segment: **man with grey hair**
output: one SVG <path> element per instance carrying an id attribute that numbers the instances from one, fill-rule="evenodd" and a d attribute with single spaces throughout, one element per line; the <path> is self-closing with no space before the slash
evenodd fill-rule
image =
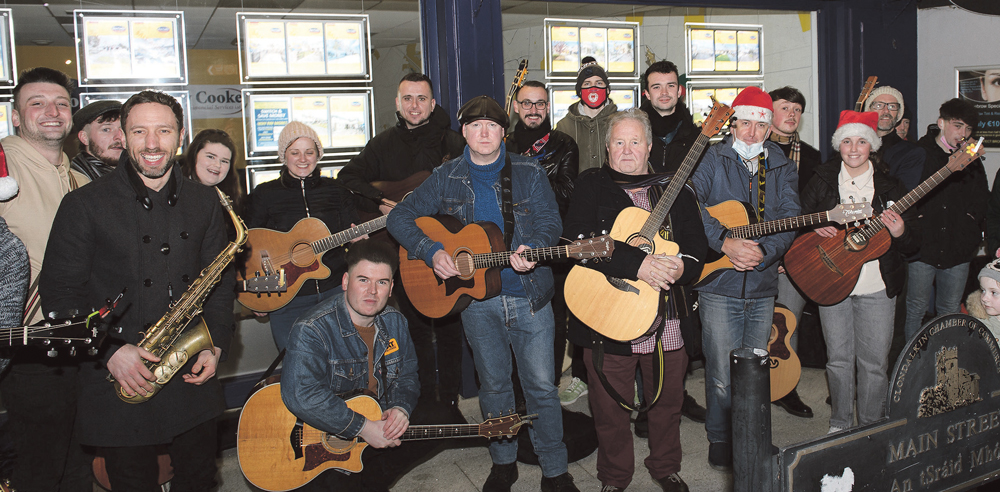
<path id="1" fill-rule="evenodd" d="M 902 182 L 906 191 L 912 190 L 920 183 L 926 156 L 925 152 L 916 144 L 902 139 L 895 130 L 905 111 L 903 95 L 895 88 L 888 86 L 882 86 L 873 90 L 866 101 L 864 110 L 878 112 L 877 134 L 881 139 L 881 148 L 875 155 L 880 160 L 887 165 L 889 174 Z"/>
<path id="2" fill-rule="evenodd" d="M 583 357 L 591 383 L 589 398 L 597 428 L 599 446 L 597 468 L 603 491 L 622 491 L 630 484 L 635 469 L 630 421 L 633 386 L 637 365 L 641 367 L 648 420 L 650 456 L 644 461 L 654 481 L 665 491 L 687 491 L 688 487 L 679 475 L 682 454 L 679 431 L 681 408 L 684 397 L 683 382 L 688 358 L 680 331 L 680 320 L 694 313 L 684 286 L 695 282 L 700 275 L 707 248 L 707 242 L 693 189 L 684 187 L 659 231 L 680 247 L 679 255 L 648 254 L 641 249 L 621 241 L 616 241 L 614 262 L 592 262 L 585 265 L 611 277 L 643 281 L 657 291 L 671 294 L 659 296 L 659 312 L 666 313 L 650 333 L 630 342 L 620 342 L 604 336 L 573 317 L 570 326 L 570 341 L 584 348 Z M 611 230 L 618 213 L 629 207 L 640 207 L 650 212 L 672 178 L 673 174 L 649 174 L 648 157 L 654 140 L 648 116 L 640 109 L 632 109 L 611 115 L 606 143 L 609 159 L 603 167 L 586 170 L 576 181 L 576 189 L 565 221 L 564 236 L 573 237 L 596 230 Z M 662 351 L 662 366 L 657 362 Z M 659 386 L 663 392 L 656 398 Z"/>

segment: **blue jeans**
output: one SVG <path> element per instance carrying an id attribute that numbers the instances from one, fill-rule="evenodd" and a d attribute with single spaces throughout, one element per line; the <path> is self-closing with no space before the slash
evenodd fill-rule
<path id="1" fill-rule="evenodd" d="M 729 352 L 738 348 L 757 348 L 766 349 L 773 320 L 774 298 L 739 299 L 705 292 L 699 292 L 699 310 L 703 328 L 703 348 L 706 364 L 706 393 L 707 407 L 706 430 L 710 443 L 732 442 L 730 361 Z"/>
<path id="2" fill-rule="evenodd" d="M 332 297 L 343 291 L 340 286 L 317 294 L 303 295 L 301 292 L 283 307 L 274 311 L 269 314 L 270 325 L 274 341 L 279 353 L 287 346 L 290 333 L 293 324 L 299 317 L 317 305 L 321 301 Z"/>
<path id="3" fill-rule="evenodd" d="M 508 415 L 515 413 L 515 402 L 512 384 L 511 348 L 515 356 L 529 414 L 538 414 L 538 418 L 528 430 L 544 476 L 555 477 L 568 471 L 567 451 L 563 440 L 562 411 L 552 373 L 553 363 L 554 323 L 551 302 L 532 314 L 529 299 L 502 295 L 483 301 L 474 301 L 462 313 L 462 323 L 473 353 L 481 387 L 479 393 L 481 411 L 485 419 Z M 510 464 L 517 460 L 517 439 L 495 439 L 490 441 L 489 447 L 493 464 Z"/>
<path id="4" fill-rule="evenodd" d="M 922 321 L 929 303 L 932 287 L 935 286 L 935 312 L 937 316 L 954 313 L 958 313 L 967 281 L 969 270 L 969 263 L 963 263 L 947 269 L 938 269 L 931 265 L 919 261 L 909 263 L 908 270 L 908 285 L 906 299 L 906 316 L 904 331 L 907 341 L 912 340 L 922 326 Z"/>

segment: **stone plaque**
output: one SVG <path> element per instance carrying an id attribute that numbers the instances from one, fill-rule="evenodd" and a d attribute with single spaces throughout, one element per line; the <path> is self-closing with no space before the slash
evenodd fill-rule
<path id="1" fill-rule="evenodd" d="M 895 365 L 888 390 L 887 418 L 877 423 L 792 446 L 781 451 L 781 491 L 874 491 L 887 492 L 964 490 L 1000 475 L 1000 352 L 996 341 L 983 323 L 968 315 L 956 314 L 940 317 L 927 324 L 906 347 Z"/>

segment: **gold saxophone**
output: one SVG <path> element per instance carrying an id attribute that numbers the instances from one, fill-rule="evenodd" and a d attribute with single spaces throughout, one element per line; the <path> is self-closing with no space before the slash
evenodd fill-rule
<path id="1" fill-rule="evenodd" d="M 160 358 L 159 362 L 152 362 L 144 359 L 143 363 L 155 376 L 157 380 L 151 382 L 153 389 L 145 395 L 137 393 L 133 396 L 127 396 L 122 387 L 110 374 L 108 380 L 114 382 L 118 397 L 128 403 L 142 403 L 153 397 L 187 362 L 193 356 L 204 350 L 211 350 L 214 346 L 210 333 L 203 318 L 199 315 L 202 311 L 202 305 L 236 254 L 241 250 L 247 239 L 246 226 L 234 211 L 229 197 L 216 188 L 222 204 L 231 217 L 237 232 L 237 238 L 205 268 L 178 301 L 172 303 L 166 314 L 154 325 L 147 330 L 138 346 Z M 196 323 L 189 329 L 184 329 L 196 319 Z"/>

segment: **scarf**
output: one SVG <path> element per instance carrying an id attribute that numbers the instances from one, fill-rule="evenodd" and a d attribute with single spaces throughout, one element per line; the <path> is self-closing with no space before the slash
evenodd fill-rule
<path id="1" fill-rule="evenodd" d="M 516 153 L 529 156 L 537 154 L 545 144 L 538 145 L 538 150 L 533 149 L 539 141 L 545 138 L 551 131 L 551 124 L 547 117 L 538 128 L 531 129 L 524 125 L 523 121 L 519 120 L 515 125 L 514 131 L 510 134 L 513 138 L 514 149 L 511 149 Z"/>
<path id="2" fill-rule="evenodd" d="M 799 135 L 797 131 L 788 136 L 783 136 L 771 131 L 770 140 L 775 142 L 782 146 L 791 144 L 791 149 L 788 155 L 788 158 L 795 162 L 797 170 L 799 168 L 800 158 L 801 144 L 799 139 Z"/>
<path id="3" fill-rule="evenodd" d="M 687 112 L 683 110 L 683 103 L 678 102 L 673 113 L 666 116 L 661 116 L 652 106 L 648 99 L 644 101 L 640 108 L 649 116 L 650 123 L 653 135 L 662 140 L 666 146 L 670 144 L 682 124 Z"/>

